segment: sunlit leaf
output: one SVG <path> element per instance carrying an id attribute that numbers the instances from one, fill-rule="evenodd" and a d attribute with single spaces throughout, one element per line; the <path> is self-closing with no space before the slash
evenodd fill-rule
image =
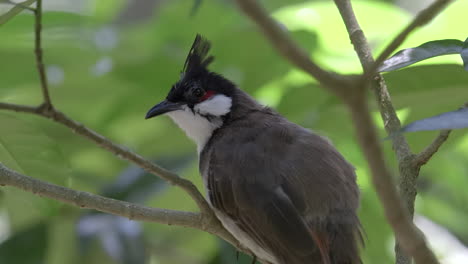
<path id="1" fill-rule="evenodd" d="M 314 46 L 308 45 L 303 47 L 308 50 L 313 58 L 322 65 L 343 73 L 359 72 L 362 68 L 356 56 L 339 13 L 333 1 L 306 1 L 302 3 L 286 6 L 274 12 L 273 16 L 286 26 L 291 32 L 305 31 L 317 36 L 317 44 Z M 354 1 L 353 6 L 361 26 L 374 51 L 379 52 L 389 40 L 389 36 L 397 33 L 400 27 L 404 26 L 411 17 L 401 9 L 393 5 L 379 1 Z M 375 21 L 380 21 L 383 16 L 388 21 L 392 21 L 392 23 L 375 23 Z"/>
<path id="2" fill-rule="evenodd" d="M 398 52 L 394 55 L 388 59 L 384 61 L 382 65 L 379 68 L 379 72 L 387 72 L 396 70 L 418 62 L 424 60 L 438 56 L 446 55 L 451 54 L 457 54 L 461 53 L 464 45 L 463 41 L 452 39 L 446 39 L 442 40 L 438 40 L 427 42 L 417 47 L 405 49 Z M 465 53 L 468 53 L 466 50 Z"/>
<path id="3" fill-rule="evenodd" d="M 445 113 L 428 118 L 416 121 L 402 128 L 402 132 L 424 131 L 435 130 L 440 130 L 457 129 L 464 128 L 468 127 L 468 108 L 463 108 L 458 110 Z"/>
<path id="4" fill-rule="evenodd" d="M 4 14 L 0 16 L 0 26 L 4 24 L 17 15 L 26 8 L 33 4 L 37 0 L 29 0 L 16 4 L 14 4 L 14 7 Z"/>

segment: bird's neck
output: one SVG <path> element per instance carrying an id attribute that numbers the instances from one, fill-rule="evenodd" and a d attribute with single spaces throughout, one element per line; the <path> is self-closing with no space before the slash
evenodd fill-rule
<path id="1" fill-rule="evenodd" d="M 225 119 L 226 122 L 228 122 L 246 117 L 248 114 L 254 111 L 258 111 L 264 109 L 265 107 L 259 103 L 252 97 L 250 95 L 239 89 L 237 89 L 233 94 L 233 102 L 230 113 Z"/>
<path id="2" fill-rule="evenodd" d="M 229 104 L 226 108 L 226 110 L 220 110 L 222 107 L 217 104 L 214 98 L 211 105 L 206 105 L 204 109 L 201 105 L 197 106 L 193 110 L 188 107 L 185 107 L 181 110 L 168 113 L 171 118 L 186 134 L 190 138 L 197 144 L 198 153 L 200 154 L 204 147 L 211 137 L 216 129 L 220 128 L 224 125 L 233 121 L 244 117 L 253 111 L 262 109 L 264 107 L 257 103 L 254 99 L 244 92 L 238 89 L 232 95 L 232 100 L 229 100 Z M 209 112 L 217 113 L 220 115 L 208 115 L 205 111 L 209 109 Z"/>
<path id="3" fill-rule="evenodd" d="M 212 135 L 215 130 L 222 126 L 223 122 L 222 117 L 210 117 L 209 119 L 206 117 L 193 112 L 190 108 L 186 107 L 181 110 L 168 113 L 169 117 L 186 133 L 186 135 L 196 143 L 198 153 L 200 153 Z"/>

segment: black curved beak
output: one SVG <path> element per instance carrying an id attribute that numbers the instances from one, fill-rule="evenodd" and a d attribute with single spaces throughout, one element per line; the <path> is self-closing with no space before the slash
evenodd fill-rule
<path id="1" fill-rule="evenodd" d="M 182 109 L 180 103 L 176 103 L 165 100 L 164 100 L 150 109 L 147 113 L 145 119 L 147 119 L 163 114 L 173 111 L 180 110 Z"/>

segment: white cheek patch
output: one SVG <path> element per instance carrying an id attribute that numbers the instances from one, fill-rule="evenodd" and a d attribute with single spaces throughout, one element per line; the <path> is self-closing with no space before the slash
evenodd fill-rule
<path id="1" fill-rule="evenodd" d="M 218 94 L 207 100 L 201 103 L 197 104 L 194 108 L 194 110 L 201 114 L 206 115 L 210 115 L 219 117 L 225 115 L 230 112 L 230 111 L 232 104 L 232 99 L 224 95 L 220 94 Z"/>
<path id="2" fill-rule="evenodd" d="M 229 113 L 232 105 L 232 99 L 224 95 L 218 94 L 207 100 L 194 106 L 194 112 L 186 105 L 180 110 L 169 112 L 167 114 L 186 134 L 190 138 L 195 141 L 199 154 L 211 136 L 214 130 L 222 126 L 223 122 L 221 117 Z M 213 118 L 208 119 L 202 115 L 208 115 Z"/>
<path id="3" fill-rule="evenodd" d="M 214 130 L 218 128 L 222 125 L 222 121 L 219 119 L 212 119 L 211 122 L 207 119 L 199 114 L 193 113 L 190 107 L 184 106 L 182 110 L 179 110 L 167 113 L 167 114 L 186 134 L 190 138 L 195 141 L 197 145 L 197 149 L 199 154 L 211 136 Z"/>

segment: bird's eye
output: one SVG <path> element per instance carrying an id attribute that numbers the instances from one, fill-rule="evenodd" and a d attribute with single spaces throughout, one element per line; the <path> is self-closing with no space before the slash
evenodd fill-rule
<path id="1" fill-rule="evenodd" d="M 202 89 L 198 88 L 196 88 L 193 92 L 193 93 L 196 97 L 200 97 L 204 94 L 203 93 Z"/>

